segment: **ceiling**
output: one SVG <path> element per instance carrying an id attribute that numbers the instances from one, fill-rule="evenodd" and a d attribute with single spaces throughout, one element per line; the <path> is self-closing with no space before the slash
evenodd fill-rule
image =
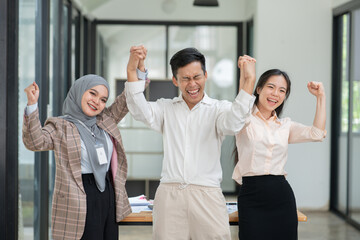
<path id="1" fill-rule="evenodd" d="M 82 12 L 84 14 L 93 19 L 104 20 L 120 20 L 165 21 L 213 21 L 217 22 L 228 21 L 243 21 L 251 18 L 251 12 L 248 8 L 249 2 L 255 0 L 219 0 L 219 7 L 203 7 L 193 6 L 193 0 L 74 0 L 75 4 Z"/>

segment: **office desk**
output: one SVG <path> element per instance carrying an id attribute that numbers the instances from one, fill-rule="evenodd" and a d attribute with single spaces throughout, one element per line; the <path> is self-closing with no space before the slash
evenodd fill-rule
<path id="1" fill-rule="evenodd" d="M 152 212 L 150 211 L 142 211 L 144 212 L 136 213 L 132 213 L 120 222 L 120 225 L 152 225 Z M 238 213 L 237 211 L 230 214 L 229 215 L 229 221 L 230 225 L 238 225 Z M 298 215 L 298 221 L 301 222 L 306 222 L 307 220 L 307 216 L 302 213 L 303 212 L 297 211 Z"/>

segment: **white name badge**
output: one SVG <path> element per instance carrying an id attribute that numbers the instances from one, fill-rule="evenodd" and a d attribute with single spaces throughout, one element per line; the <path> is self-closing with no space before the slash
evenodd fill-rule
<path id="1" fill-rule="evenodd" d="M 102 144 L 95 146 L 96 148 L 96 150 L 98 158 L 99 164 L 102 165 L 107 163 L 107 159 L 106 154 L 104 148 Z"/>

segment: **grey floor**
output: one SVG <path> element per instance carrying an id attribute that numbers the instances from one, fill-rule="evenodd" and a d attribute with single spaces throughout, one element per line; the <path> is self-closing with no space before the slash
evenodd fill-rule
<path id="1" fill-rule="evenodd" d="M 302 211 L 308 218 L 308 222 L 299 222 L 299 240 L 360 240 L 360 232 L 332 213 L 328 212 L 316 212 Z M 151 239 L 152 226 L 120 226 L 120 240 L 146 240 Z M 237 234 L 238 230 L 236 226 L 231 226 L 232 239 L 238 239 Z"/>

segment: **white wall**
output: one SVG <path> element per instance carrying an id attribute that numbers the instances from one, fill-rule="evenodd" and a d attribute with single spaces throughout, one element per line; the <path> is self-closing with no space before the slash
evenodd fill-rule
<path id="1" fill-rule="evenodd" d="M 316 100 L 307 90 L 306 85 L 308 81 L 320 81 L 324 83 L 327 96 L 327 113 L 328 119 L 326 129 L 330 130 L 330 112 L 332 37 L 332 4 L 330 0 L 304 0 L 300 1 L 278 0 L 257 0 L 256 4 L 249 4 L 248 12 L 254 12 L 254 54 L 257 61 L 257 73 L 258 77 L 265 71 L 272 68 L 278 68 L 288 72 L 292 81 L 292 91 L 282 116 L 289 116 L 293 120 L 304 124 L 311 125 L 313 121 Z M 310 143 L 291 145 L 289 149 L 289 158 L 286 167 L 288 174 L 288 179 L 294 190 L 299 208 L 327 209 L 329 205 L 330 171 L 330 131 L 323 143 Z"/>

